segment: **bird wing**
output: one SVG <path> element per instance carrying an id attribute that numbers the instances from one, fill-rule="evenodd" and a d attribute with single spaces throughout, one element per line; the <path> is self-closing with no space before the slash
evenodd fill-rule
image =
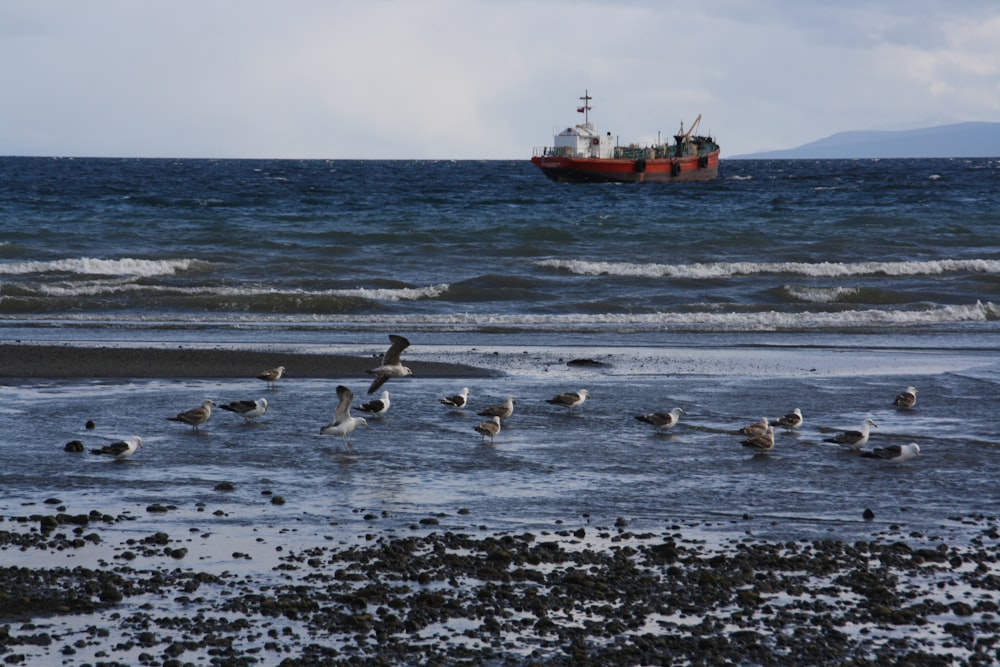
<path id="1" fill-rule="evenodd" d="M 384 373 L 378 373 L 373 381 L 369 387 L 367 391 L 368 394 L 372 394 L 376 391 L 388 380 L 390 376 Z"/>
<path id="2" fill-rule="evenodd" d="M 392 334 L 388 336 L 392 344 L 385 353 L 382 360 L 383 365 L 396 365 L 400 364 L 401 353 L 411 344 L 406 338 L 398 335 Z"/>
<path id="3" fill-rule="evenodd" d="M 353 392 L 345 386 L 341 385 L 337 387 L 338 404 L 334 413 L 334 423 L 339 424 L 350 417 L 350 406 L 354 396 Z"/>

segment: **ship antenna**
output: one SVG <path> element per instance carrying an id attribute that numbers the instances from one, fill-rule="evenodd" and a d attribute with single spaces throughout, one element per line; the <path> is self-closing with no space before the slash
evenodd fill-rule
<path id="1" fill-rule="evenodd" d="M 578 99 L 585 101 L 583 107 L 578 108 L 578 111 L 582 111 L 585 115 L 585 125 L 589 123 L 589 112 L 591 108 L 589 103 L 592 98 L 589 94 L 589 90 L 585 89 L 585 95 Z"/>

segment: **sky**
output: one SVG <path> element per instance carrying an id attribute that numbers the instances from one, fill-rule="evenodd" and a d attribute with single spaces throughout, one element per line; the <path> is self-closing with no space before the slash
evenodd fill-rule
<path id="1" fill-rule="evenodd" d="M 700 132 L 714 135 L 724 156 L 790 148 L 843 131 L 908 129 L 965 121 L 1000 121 L 1000 1 L 989 0 L 213 0 L 0 0 L 0 155 L 343 159 L 528 159 L 536 146 L 552 145 L 552 134 L 584 119 L 576 110 L 586 90 L 592 97 L 590 119 L 623 143 L 651 143 L 702 116 Z"/>

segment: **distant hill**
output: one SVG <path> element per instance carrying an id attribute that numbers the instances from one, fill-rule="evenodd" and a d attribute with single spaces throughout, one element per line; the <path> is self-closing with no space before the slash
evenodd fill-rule
<path id="1" fill-rule="evenodd" d="M 725 157 L 732 159 L 839 159 L 862 158 L 907 158 L 1000 157 L 1000 122 L 965 122 L 955 124 L 901 131 L 856 131 L 842 132 L 795 148 Z"/>

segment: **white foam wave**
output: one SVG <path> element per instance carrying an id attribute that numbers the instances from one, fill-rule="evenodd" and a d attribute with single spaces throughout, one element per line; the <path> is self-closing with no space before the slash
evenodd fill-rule
<path id="1" fill-rule="evenodd" d="M 836 287 L 829 288 L 819 287 L 787 286 L 786 289 L 790 297 L 796 300 L 811 303 L 837 303 L 843 299 L 852 297 L 860 293 L 860 288 Z"/>
<path id="2" fill-rule="evenodd" d="M 250 315 L 234 312 L 223 315 L 218 312 L 208 315 L 185 315 L 182 326 L 260 326 L 264 325 L 303 326 L 338 324 L 354 326 L 391 327 L 409 327 L 414 329 L 463 331 L 494 328 L 529 329 L 560 331 L 613 331 L 644 330 L 694 332 L 848 331 L 877 329 L 893 331 L 909 327 L 926 327 L 1000 322 L 1000 305 L 977 302 L 971 305 L 945 306 L 920 310 L 886 310 L 872 309 L 831 312 L 793 312 L 761 311 L 752 313 L 716 312 L 665 312 L 642 314 L 605 313 L 521 314 L 488 313 L 408 314 L 275 314 L 257 313 Z M 65 313 L 57 316 L 32 318 L 35 323 L 51 320 L 104 323 L 104 315 Z M 137 320 L 147 326 L 157 326 L 175 321 L 173 317 L 149 314 Z M 22 319 L 15 316 L 0 316 L 0 321 Z"/>
<path id="3" fill-rule="evenodd" d="M 0 275 L 17 275 L 47 273 L 69 273 L 87 275 L 110 275 L 140 277 L 149 277 L 174 274 L 190 269 L 200 262 L 193 259 L 153 260 L 130 258 L 110 259 L 88 258 L 68 258 L 59 260 L 0 263 Z"/>
<path id="4" fill-rule="evenodd" d="M 881 262 L 877 261 L 853 263 L 825 262 L 814 263 L 792 262 L 763 263 L 759 262 L 718 262 L 681 265 L 650 263 L 606 262 L 549 259 L 538 261 L 537 265 L 566 271 L 579 275 L 602 275 L 653 278 L 715 279 L 746 275 L 773 274 L 790 274 L 814 277 L 837 277 L 871 275 L 909 276 L 920 275 L 936 275 L 959 272 L 1000 274 L 1000 260 L 971 259 L 965 260 L 943 260 L 896 262 Z"/>
<path id="5" fill-rule="evenodd" d="M 180 296 L 217 297 L 222 298 L 285 297 L 296 299 L 323 297 L 351 297 L 379 301 L 405 301 L 437 298 L 448 290 L 449 284 L 442 284 L 412 288 L 365 288 L 328 290 L 313 292 L 302 290 L 283 290 L 259 287 L 201 286 L 186 287 L 140 284 L 111 280 L 80 283 L 64 283 L 36 285 L 32 288 L 41 295 L 64 298 L 110 295 L 128 293 L 172 294 Z"/>

